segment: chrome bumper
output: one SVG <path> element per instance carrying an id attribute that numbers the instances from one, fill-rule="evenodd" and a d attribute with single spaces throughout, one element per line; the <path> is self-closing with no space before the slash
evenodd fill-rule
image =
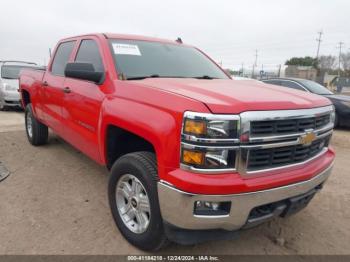
<path id="1" fill-rule="evenodd" d="M 315 188 L 327 180 L 331 173 L 333 164 L 311 179 L 306 181 L 301 182 L 281 187 L 261 191 L 229 195 L 204 195 L 187 193 L 174 188 L 162 182 L 158 182 L 158 193 L 162 218 L 167 222 L 179 228 L 200 230 L 211 229 L 215 229 L 236 230 L 242 228 L 247 222 L 250 213 L 253 208 L 304 194 Z M 195 201 L 202 201 L 223 202 L 230 201 L 231 205 L 230 214 L 222 216 L 198 216 L 194 215 L 194 205 Z"/>

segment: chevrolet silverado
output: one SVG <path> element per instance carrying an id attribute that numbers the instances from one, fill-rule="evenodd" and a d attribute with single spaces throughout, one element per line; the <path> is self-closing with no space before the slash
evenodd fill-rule
<path id="1" fill-rule="evenodd" d="M 110 171 L 108 190 L 109 204 L 113 218 L 122 235 L 132 244 L 144 250 L 157 250 L 170 241 L 185 244 L 233 237 L 237 231 L 255 226 L 275 217 L 286 217 L 303 209 L 321 188 L 331 173 L 335 154 L 329 144 L 332 135 L 335 115 L 333 106 L 328 99 L 317 95 L 296 90 L 286 90 L 256 81 L 235 81 L 209 57 L 197 48 L 180 42 L 147 37 L 115 34 L 92 34 L 63 39 L 58 43 L 46 71 L 25 69 L 20 74 L 20 90 L 25 111 L 25 124 L 28 140 L 34 147 L 48 143 L 48 128 L 98 163 L 107 167 Z"/>

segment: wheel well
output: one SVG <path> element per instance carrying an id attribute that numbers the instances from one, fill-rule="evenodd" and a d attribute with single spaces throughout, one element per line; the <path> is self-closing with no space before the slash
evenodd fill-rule
<path id="1" fill-rule="evenodd" d="M 24 90 L 22 90 L 22 94 L 23 104 L 25 108 L 27 105 L 27 104 L 31 103 L 30 99 L 30 95 L 28 91 Z"/>
<path id="2" fill-rule="evenodd" d="M 107 168 L 111 168 L 115 161 L 120 157 L 128 153 L 140 151 L 146 151 L 155 153 L 155 150 L 152 144 L 148 141 L 141 137 L 121 128 L 114 126 L 109 126 L 107 129 L 106 147 L 107 159 Z"/>

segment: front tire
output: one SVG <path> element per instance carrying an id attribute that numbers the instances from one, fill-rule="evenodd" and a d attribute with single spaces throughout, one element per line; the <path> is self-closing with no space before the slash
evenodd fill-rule
<path id="1" fill-rule="evenodd" d="M 25 124 L 26 132 L 28 140 L 32 145 L 37 146 L 43 145 L 47 143 L 48 139 L 48 127 L 43 124 L 36 119 L 33 114 L 32 106 L 30 103 L 26 106 L 25 113 Z"/>
<path id="2" fill-rule="evenodd" d="M 157 183 L 158 179 L 157 170 L 156 159 L 154 154 L 150 152 L 137 152 L 125 155 L 118 159 L 114 164 L 111 170 L 111 174 L 108 187 L 108 194 L 111 211 L 116 224 L 123 236 L 133 245 L 143 250 L 157 250 L 163 247 L 168 242 L 164 231 L 163 222 L 160 212 L 157 190 Z"/>

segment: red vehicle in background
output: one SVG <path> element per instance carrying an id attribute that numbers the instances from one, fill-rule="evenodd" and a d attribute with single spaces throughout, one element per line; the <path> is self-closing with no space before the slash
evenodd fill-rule
<path id="1" fill-rule="evenodd" d="M 283 217 L 296 213 L 307 205 L 330 175 L 335 154 L 329 145 L 334 123 L 334 109 L 329 100 L 320 96 L 295 90 L 282 90 L 275 86 L 252 81 L 234 81 L 216 64 L 197 48 L 179 42 L 138 36 L 107 34 L 91 34 L 63 39 L 58 44 L 46 71 L 24 69 L 20 76 L 20 88 L 25 115 L 27 136 L 31 144 L 38 146 L 48 142 L 48 127 L 65 140 L 100 164 L 106 166 L 111 172 L 108 188 L 109 204 L 116 224 L 123 235 L 130 243 L 142 249 L 153 250 L 161 248 L 168 240 L 184 244 L 231 237 L 238 230 L 252 227 L 277 216 Z"/>

